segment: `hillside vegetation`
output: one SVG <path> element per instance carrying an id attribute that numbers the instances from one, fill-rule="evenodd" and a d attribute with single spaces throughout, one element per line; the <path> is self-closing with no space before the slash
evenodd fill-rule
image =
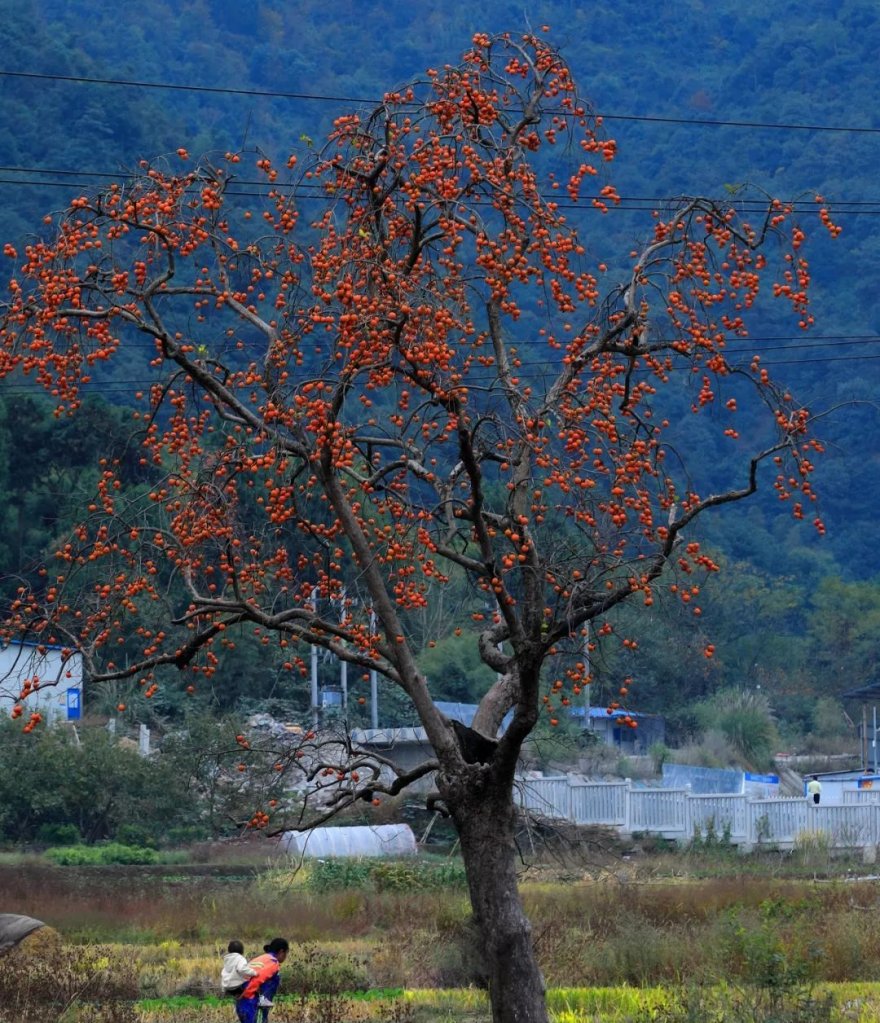
<path id="1" fill-rule="evenodd" d="M 769 486 L 754 502 L 721 515 L 706 536 L 724 570 L 706 587 L 698 626 L 675 601 L 657 603 L 638 650 L 623 650 L 596 668 L 609 693 L 624 675 L 635 677 L 634 707 L 667 714 L 674 739 L 700 725 L 695 706 L 723 689 L 758 687 L 768 695 L 787 740 L 813 731 L 833 744 L 846 730 L 833 704 L 816 702 L 873 679 L 880 608 L 880 557 L 872 537 L 880 485 L 876 409 L 879 297 L 872 272 L 878 261 L 880 197 L 874 190 L 880 131 L 875 125 L 875 57 L 880 41 L 880 9 L 851 0 L 834 5 L 742 2 L 734 10 L 693 0 L 646 5 L 630 0 L 586 4 L 552 0 L 530 7 L 494 0 L 475 6 L 430 0 L 418 5 L 265 1 L 252 5 L 200 0 L 184 5 L 152 0 L 129 6 L 73 0 L 0 0 L 7 37 L 0 102 L 3 123 L 0 240 L 18 244 L 39 234 L 44 213 L 111 178 L 123 179 L 139 160 L 185 147 L 196 157 L 243 149 L 240 190 L 255 188 L 254 161 L 318 144 L 335 118 L 436 65 L 455 61 L 474 33 L 548 22 L 619 148 L 614 177 L 622 201 L 619 209 L 575 211 L 589 244 L 609 259 L 610 272 L 626 263 L 633 242 L 651 231 L 651 207 L 680 194 L 732 195 L 746 181 L 785 199 L 824 194 L 844 230 L 837 242 L 817 239 L 809 251 L 816 287 L 814 329 L 798 336 L 768 317 L 763 335 L 767 364 L 784 363 L 794 391 L 816 412 L 835 409 L 820 432 L 828 444 L 815 478 L 827 536 L 794 523 Z M 130 487 L 141 485 L 136 439 L 124 405 L 145 370 L 144 356 L 132 355 L 98 377 L 86 416 L 57 422 L 51 406 L 22 381 L 5 382 L 0 390 L 0 569 L 8 597 L 19 573 L 31 573 L 69 525 L 98 480 L 98 458 L 113 453 L 126 462 Z M 199 696 L 217 710 L 267 707 L 298 716 L 306 703 L 282 677 L 270 651 L 242 635 L 215 690 Z M 454 635 L 458 601 L 449 595 L 429 612 L 448 622 L 445 640 L 423 651 L 425 669 L 439 681 L 436 696 L 467 700 L 487 681 Z M 726 456 L 706 445 L 681 400 L 681 443 L 704 451 L 707 474 Z M 166 691 L 152 713 L 164 718 L 180 714 L 182 700 Z M 717 649 L 711 662 L 702 656 L 709 640 Z M 383 711 L 393 721 L 397 710 L 389 700 Z M 336 668 L 321 662 L 328 680 Z M 113 692 L 108 707 L 126 695 Z"/>

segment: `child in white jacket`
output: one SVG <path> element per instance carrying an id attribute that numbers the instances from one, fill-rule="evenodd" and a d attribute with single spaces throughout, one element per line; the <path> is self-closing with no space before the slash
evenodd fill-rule
<path id="1" fill-rule="evenodd" d="M 223 965 L 221 973 L 221 985 L 225 994 L 237 997 L 242 993 L 249 979 L 253 977 L 257 971 L 248 965 L 248 961 L 243 954 L 244 950 L 243 944 L 237 940 L 231 940 L 228 945 L 227 953 L 223 957 Z"/>

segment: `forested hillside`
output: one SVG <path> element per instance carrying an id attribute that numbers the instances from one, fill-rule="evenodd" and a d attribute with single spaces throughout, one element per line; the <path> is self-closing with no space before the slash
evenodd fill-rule
<path id="1" fill-rule="evenodd" d="M 41 232 L 43 214 L 111 179 L 123 181 L 138 162 L 185 148 L 196 159 L 242 150 L 238 187 L 243 194 L 259 189 L 255 162 L 264 152 L 284 163 L 288 153 L 317 147 L 337 116 L 366 105 L 433 66 L 456 61 L 474 33 L 550 24 L 588 99 L 619 146 L 613 177 L 622 202 L 604 214 L 588 206 L 570 210 L 589 247 L 608 267 L 609 280 L 625 265 L 635 241 L 651 233 L 651 209 L 683 193 L 732 197 L 746 182 L 787 200 L 824 196 L 843 232 L 834 242 L 821 233 L 815 212 L 804 217 L 814 283 L 813 326 L 800 334 L 768 312 L 760 338 L 743 343 L 743 351 L 757 350 L 814 413 L 829 412 L 818 433 L 828 443 L 815 475 L 825 536 L 792 519 L 769 485 L 751 502 L 720 513 L 707 536 L 725 570 L 708 583 L 699 627 L 674 603 L 657 605 L 642 645 L 596 667 L 609 688 L 622 674 L 635 677 L 634 706 L 664 713 L 685 733 L 692 704 L 724 687 L 761 685 L 778 711 L 808 730 L 816 694 L 832 694 L 874 679 L 880 607 L 880 556 L 873 538 L 880 493 L 880 446 L 875 396 L 880 377 L 880 294 L 876 281 L 880 239 L 880 194 L 875 190 L 880 138 L 876 107 L 880 9 L 861 1 L 715 5 L 701 0 L 511 3 L 495 0 L 475 5 L 426 0 L 420 4 L 262 0 L 248 5 L 224 0 L 114 4 L 92 0 L 0 0 L 6 43 L 0 63 L 0 241 L 20 247 Z M 119 457 L 130 459 L 130 486 L 140 485 L 126 402 L 147 377 L 144 349 L 136 348 L 96 380 L 89 417 L 59 422 L 25 379 L 4 382 L 0 391 L 0 569 L 6 581 L 33 568 L 74 519 L 75 503 L 93 488 L 111 436 Z M 230 658 L 229 683 L 208 695 L 221 706 L 272 699 L 300 712 L 304 699 L 278 683 L 278 669 L 266 652 L 245 638 Z M 426 669 L 447 681 L 441 695 L 463 700 L 486 682 L 453 635 L 457 604 L 447 601 L 448 640 L 424 652 Z M 685 394 L 669 414 L 680 419 L 679 443 L 704 452 L 708 480 L 729 456 L 706 443 Z M 158 711 L 176 712 L 180 702 L 168 693 Z M 718 650 L 711 662 L 701 656 L 709 637 Z"/>

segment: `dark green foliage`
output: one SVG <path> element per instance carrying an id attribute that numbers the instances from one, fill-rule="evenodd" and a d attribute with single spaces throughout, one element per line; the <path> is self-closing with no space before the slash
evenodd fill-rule
<path id="1" fill-rule="evenodd" d="M 83 731 L 79 737 L 65 728 L 49 728 L 25 736 L 17 724 L 6 721 L 0 727 L 0 840 L 16 842 L 48 841 L 53 834 L 65 842 L 72 836 L 90 843 L 113 838 L 127 825 L 138 825 L 143 836 L 157 842 L 164 837 L 167 827 L 191 823 L 197 811 L 193 792 L 170 760 L 145 758 L 129 748 L 115 743 L 103 729 Z"/>
<path id="2" fill-rule="evenodd" d="M 119 458 L 128 469 L 128 480 L 136 486 L 135 445 L 130 443 L 131 430 L 124 412 L 98 399 L 90 399 L 75 417 L 55 418 L 52 402 L 43 396 L 9 388 L 0 390 L 0 518 L 0 578 L 6 590 L 12 583 L 2 575 L 31 571 L 36 564 L 81 516 L 93 496 L 98 478 L 100 458 Z"/>
<path id="3" fill-rule="evenodd" d="M 432 692 L 438 700 L 472 702 L 476 693 L 484 693 L 495 679 L 494 673 L 480 660 L 479 653 L 471 635 L 456 636 L 450 633 L 438 641 L 435 647 L 426 649 L 419 659 L 419 666 L 431 683 Z"/>
<path id="4" fill-rule="evenodd" d="M 43 824 L 37 830 L 36 839 L 38 843 L 53 846 L 75 846 L 80 842 L 81 836 L 77 827 L 72 824 L 61 823 L 63 824 Z"/>

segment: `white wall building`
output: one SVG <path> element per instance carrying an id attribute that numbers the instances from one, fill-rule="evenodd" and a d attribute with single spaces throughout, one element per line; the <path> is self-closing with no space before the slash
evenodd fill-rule
<path id="1" fill-rule="evenodd" d="M 17 703 L 21 703 L 23 708 L 22 721 L 26 722 L 32 712 L 40 712 L 46 722 L 76 720 L 81 717 L 83 700 L 82 657 L 76 651 L 65 658 L 63 647 L 13 642 L 0 647 L 0 714 L 9 714 Z M 31 690 L 22 701 L 21 694 L 26 687 Z"/>

